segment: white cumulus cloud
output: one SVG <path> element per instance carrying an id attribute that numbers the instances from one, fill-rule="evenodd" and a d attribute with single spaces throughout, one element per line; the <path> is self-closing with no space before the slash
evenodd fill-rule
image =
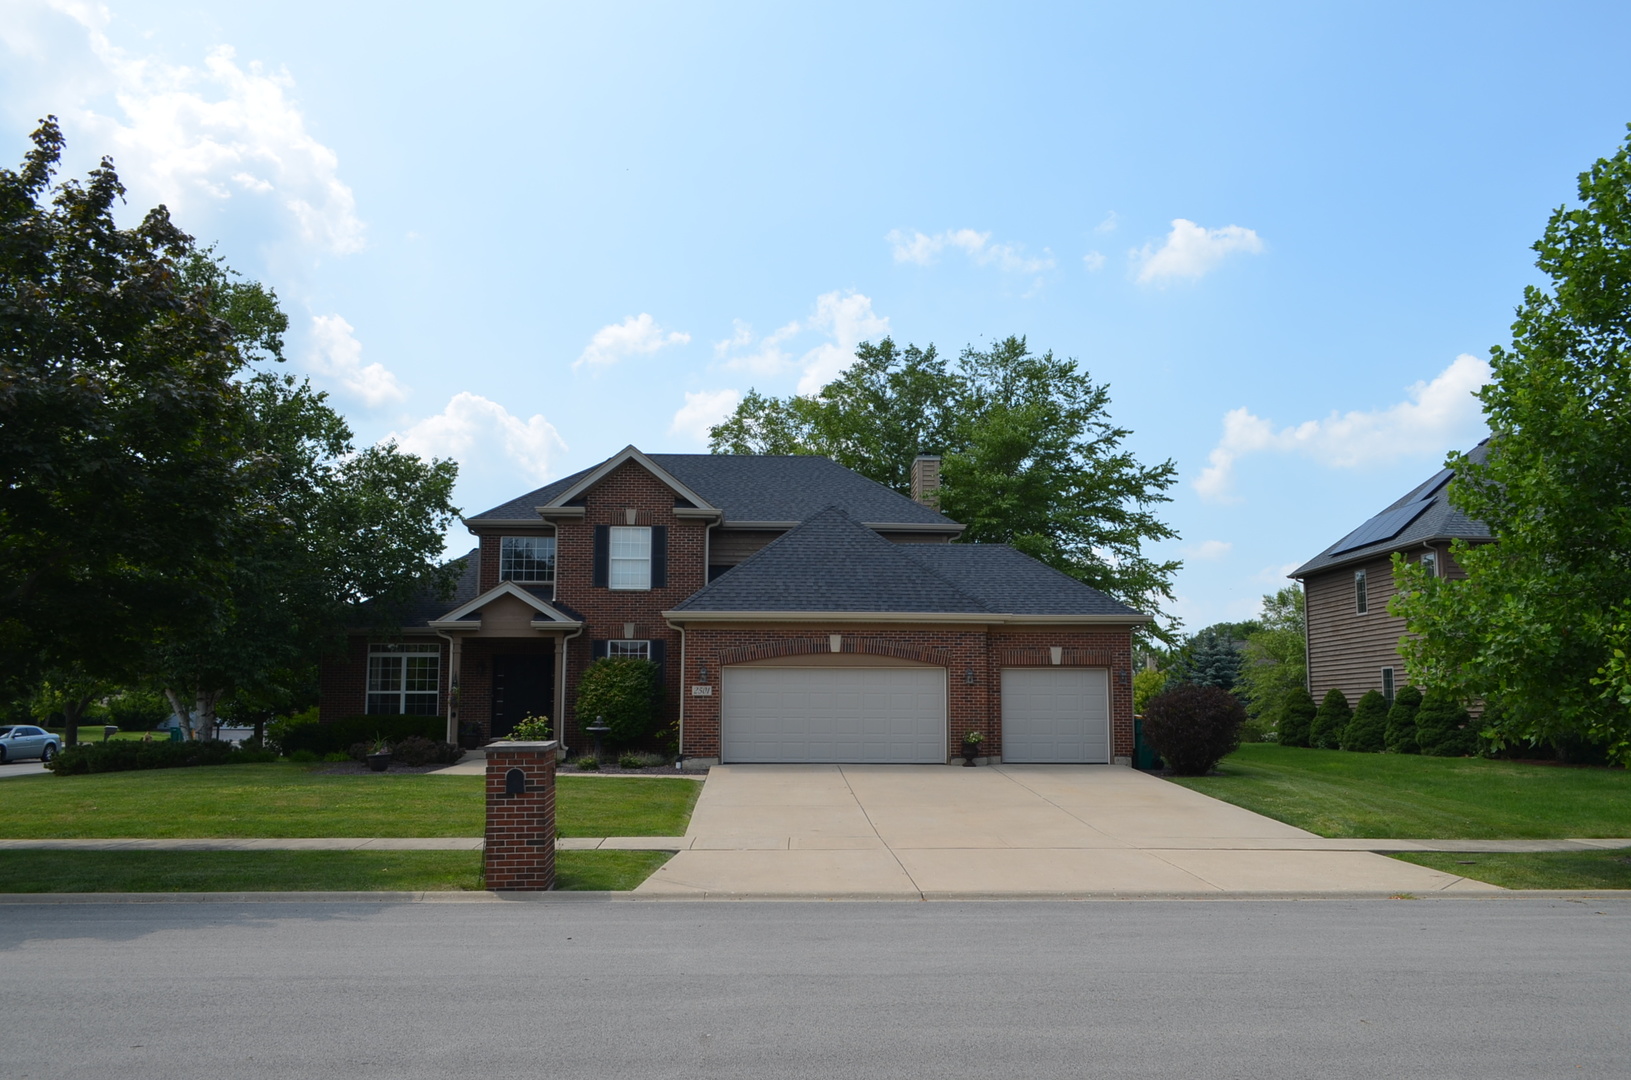
<path id="1" fill-rule="evenodd" d="M 1118 226 L 1120 221 L 1119 214 L 1112 210 L 1100 222 L 1093 231 L 1100 233 L 1106 233 L 1114 231 Z"/>
<path id="2" fill-rule="evenodd" d="M 675 413 L 669 432 L 705 444 L 708 440 L 709 429 L 722 421 L 732 413 L 741 400 L 742 395 L 735 388 L 711 391 L 685 392 L 684 397 L 685 404 Z"/>
<path id="3" fill-rule="evenodd" d="M 1196 560 L 1213 561 L 1221 559 L 1232 551 L 1232 543 L 1220 540 L 1212 539 L 1203 542 L 1187 550 L 1187 554 Z"/>
<path id="4" fill-rule="evenodd" d="M 1256 254 L 1263 250 L 1263 243 L 1254 230 L 1235 225 L 1214 229 L 1207 229 L 1188 219 L 1173 219 L 1171 230 L 1159 247 L 1149 244 L 1129 252 L 1137 282 L 1144 284 L 1164 283 L 1175 278 L 1198 279 L 1212 270 L 1226 257 L 1237 252 Z"/>
<path id="5" fill-rule="evenodd" d="M 311 334 L 312 346 L 308 358 L 308 366 L 317 373 L 338 379 L 345 389 L 371 407 L 404 400 L 408 393 L 394 374 L 378 362 L 366 365 L 362 364 L 362 344 L 356 339 L 352 325 L 340 315 L 313 316 Z"/>
<path id="6" fill-rule="evenodd" d="M 836 290 L 817 297 L 814 310 L 806 319 L 789 322 L 770 334 L 756 339 L 749 325 L 737 319 L 731 337 L 716 343 L 715 350 L 726 368 L 770 376 L 796 370 L 802 373 L 796 389 L 803 394 L 815 393 L 852 363 L 856 347 L 863 341 L 875 341 L 889 334 L 889 319 L 873 311 L 871 298 L 857 292 Z M 802 335 L 808 342 L 814 334 L 826 339 L 798 353 L 796 346 L 783 347 Z"/>
<path id="7" fill-rule="evenodd" d="M 518 469 L 528 481 L 541 482 L 548 479 L 558 454 L 567 449 L 556 428 L 540 414 L 524 420 L 510 413 L 503 405 L 468 391 L 455 394 L 441 413 L 420 420 L 401 432 L 394 432 L 383 441 L 395 441 L 402 449 L 428 459 L 432 457 L 452 458 L 461 464 L 461 474 Z"/>
<path id="8" fill-rule="evenodd" d="M 606 366 L 630 356 L 655 353 L 664 347 L 688 343 L 691 339 L 687 332 L 666 332 L 658 325 L 650 314 L 643 313 L 637 316 L 628 316 L 621 322 L 603 327 L 593 335 L 589 344 L 572 365 L 575 369 L 584 365 Z"/>
<path id="9" fill-rule="evenodd" d="M 16 9 L 0 20 L 21 28 L 2 37 L 19 63 L 43 64 L 42 81 L 54 96 L 48 107 L 61 115 L 71 137 L 113 157 L 137 207 L 160 201 L 196 230 L 198 218 L 225 204 L 260 200 L 294 228 L 303 242 L 336 254 L 351 254 L 366 245 L 352 190 L 339 178 L 338 155 L 308 132 L 289 72 L 239 61 L 231 45 L 217 45 L 197 65 L 171 64 L 155 56 L 138 55 L 112 42 L 108 32 L 112 17 L 103 5 L 57 1 L 50 8 Z"/>
<path id="10" fill-rule="evenodd" d="M 926 266 L 936 262 L 941 252 L 947 249 L 962 250 L 975 265 L 994 265 L 1004 272 L 1037 273 L 1054 267 L 1055 261 L 1045 248 L 1043 256 L 1028 256 L 1020 244 L 991 243 L 991 233 L 964 228 L 929 235 L 915 231 L 892 230 L 886 237 L 896 261 Z"/>
<path id="11" fill-rule="evenodd" d="M 1467 441 L 1482 426 L 1481 407 L 1473 393 L 1490 380 L 1490 368 L 1484 360 L 1463 353 L 1430 382 L 1418 382 L 1407 389 L 1407 400 L 1376 411 L 1332 412 L 1328 417 L 1281 428 L 1243 407 L 1229 411 L 1223 418 L 1224 435 L 1209 456 L 1209 464 L 1194 481 L 1194 489 L 1207 501 L 1233 502 L 1232 487 L 1235 466 L 1242 457 L 1258 453 L 1297 453 L 1329 467 L 1346 468 L 1387 463 Z"/>
<path id="12" fill-rule="evenodd" d="M 1083 256 L 1084 267 L 1090 272 L 1095 272 L 1103 268 L 1106 262 L 1106 255 L 1094 249 Z"/>

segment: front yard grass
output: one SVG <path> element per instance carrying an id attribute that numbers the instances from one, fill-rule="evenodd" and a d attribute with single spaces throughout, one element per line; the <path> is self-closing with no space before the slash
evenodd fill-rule
<path id="1" fill-rule="evenodd" d="M 0 852 L 0 893 L 90 892 L 474 891 L 482 888 L 482 853 L 467 851 L 392 852 L 376 851 L 310 852 L 69 851 L 32 850 Z M 557 852 L 557 889 L 567 891 L 632 889 L 670 858 L 672 853 L 635 851 Z"/>
<path id="2" fill-rule="evenodd" d="M 1267 744 L 1245 744 L 1222 762 L 1214 776 L 1173 779 L 1176 783 L 1326 837 L 1447 839 L 1631 837 L 1631 773 L 1620 769 L 1562 767 L 1473 758 L 1457 759 L 1290 748 Z"/>
<path id="3" fill-rule="evenodd" d="M 1439 852 L 1395 854 L 1398 859 L 1510 889 L 1631 889 L 1631 850 L 1607 851 L 1522 853 L 1459 853 Z"/>
<path id="4" fill-rule="evenodd" d="M 324 774 L 320 766 L 280 763 L 214 766 L 63 777 L 17 777 L 0 783 L 0 838 L 131 838 L 480 837 L 485 829 L 482 777 L 417 774 Z M 557 782 L 557 828 L 562 837 L 682 836 L 702 785 L 692 779 L 560 777 Z"/>

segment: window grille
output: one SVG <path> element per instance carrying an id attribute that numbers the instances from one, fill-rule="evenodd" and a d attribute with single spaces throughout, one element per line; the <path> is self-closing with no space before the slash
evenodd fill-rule
<path id="1" fill-rule="evenodd" d="M 531 536 L 501 537 L 499 577 L 501 581 L 553 584 L 555 579 L 556 538 L 552 537 Z"/>
<path id="2" fill-rule="evenodd" d="M 370 645 L 366 702 L 366 712 L 370 715 L 436 715 L 438 711 L 440 648 L 437 644 L 390 643 Z"/>
<path id="3" fill-rule="evenodd" d="M 616 590 L 649 590 L 651 586 L 651 529 L 647 527 L 611 527 L 610 532 L 609 563 L 609 588 Z"/>

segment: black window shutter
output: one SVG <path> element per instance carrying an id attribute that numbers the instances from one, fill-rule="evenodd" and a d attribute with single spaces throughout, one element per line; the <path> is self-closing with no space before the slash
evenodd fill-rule
<path id="1" fill-rule="evenodd" d="M 650 654 L 650 660 L 658 667 L 658 682 L 660 691 L 666 684 L 666 641 L 661 639 L 652 639 L 649 644 Z"/>
<path id="2" fill-rule="evenodd" d="M 666 587 L 667 562 L 667 526 L 651 526 L 651 589 L 658 589 Z"/>
<path id="3" fill-rule="evenodd" d="M 596 587 L 607 587 L 609 583 L 609 525 L 594 525 L 592 585 Z M 599 655 L 605 655 L 603 650 Z"/>
<path id="4" fill-rule="evenodd" d="M 608 640 L 591 640 L 591 650 L 592 660 L 596 660 L 606 658 L 608 654 Z"/>

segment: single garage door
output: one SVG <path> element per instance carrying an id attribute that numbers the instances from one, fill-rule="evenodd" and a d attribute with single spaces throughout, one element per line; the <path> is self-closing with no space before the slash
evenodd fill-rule
<path id="1" fill-rule="evenodd" d="M 1092 668 L 1027 668 L 1002 671 L 1002 760 L 1006 763 L 1109 763 L 1108 670 Z"/>
<path id="2" fill-rule="evenodd" d="M 746 667 L 724 669 L 722 760 L 729 762 L 907 763 L 943 763 L 947 760 L 945 670 L 938 667 L 906 668 L 792 668 Z"/>

